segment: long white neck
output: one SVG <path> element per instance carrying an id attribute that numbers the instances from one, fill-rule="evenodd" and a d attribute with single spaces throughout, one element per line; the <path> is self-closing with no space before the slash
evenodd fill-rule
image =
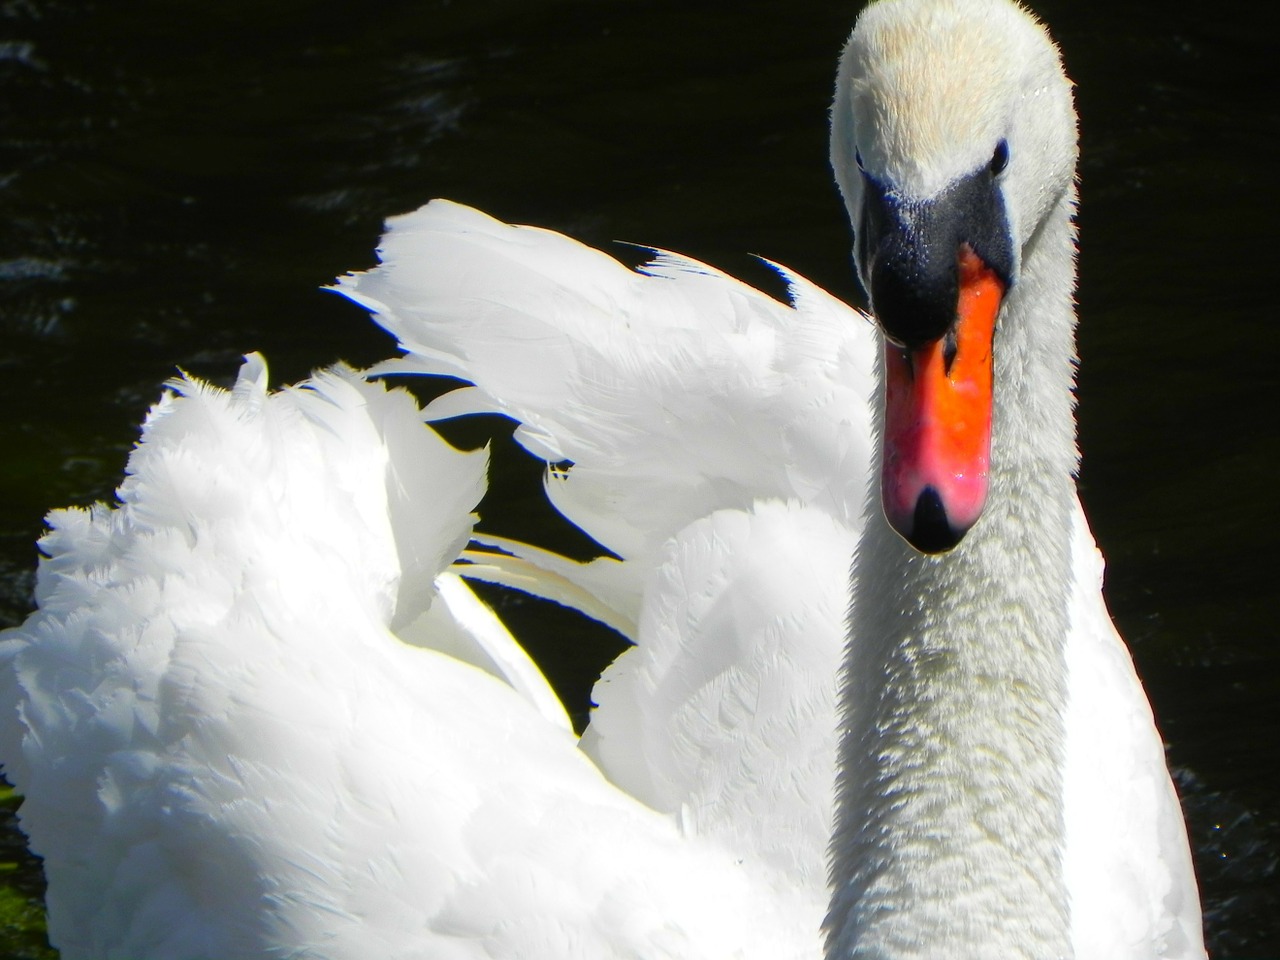
<path id="1" fill-rule="evenodd" d="M 1065 692 L 1064 649 L 1070 581 L 1069 514 L 1076 460 L 1071 388 L 1073 376 L 1074 194 L 1064 195 L 1024 249 L 1023 270 L 1007 296 L 995 341 L 995 412 L 990 493 L 985 515 L 953 552 L 935 557 L 920 555 L 890 530 L 878 506 L 878 489 L 854 566 L 852 633 L 842 676 L 842 722 L 828 958 L 1070 958 L 1069 914 L 1061 867 L 1064 832 L 1061 781 Z"/>

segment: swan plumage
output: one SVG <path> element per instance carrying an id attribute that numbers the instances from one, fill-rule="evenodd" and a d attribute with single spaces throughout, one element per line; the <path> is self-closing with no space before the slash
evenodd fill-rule
<path id="1" fill-rule="evenodd" d="M 707 448 L 744 442 L 785 468 L 793 435 L 804 434 L 823 467 L 842 481 L 850 453 L 841 433 L 865 421 L 870 403 L 865 317 L 826 299 L 816 317 L 802 292 L 795 310 L 769 301 L 755 317 L 778 315 L 760 330 L 739 313 L 699 314 L 693 322 L 724 326 L 711 335 L 759 342 L 767 329 L 770 351 L 709 349 L 703 362 L 714 382 L 717 363 L 747 355 L 760 365 L 743 382 L 769 394 L 767 406 L 774 421 L 747 437 L 700 418 L 679 392 L 700 389 L 695 377 L 674 376 L 668 393 L 649 390 L 668 361 L 662 337 L 643 347 L 613 331 L 582 336 L 573 311 L 538 311 L 523 330 L 546 353 L 530 366 L 555 384 L 527 389 L 486 369 L 528 354 L 525 342 L 498 361 L 491 329 L 522 323 L 529 302 L 570 304 L 580 292 L 552 274 L 537 274 L 540 298 L 508 299 L 458 281 L 459 276 L 510 278 L 509 252 L 548 239 L 562 263 L 572 263 L 581 245 L 535 228 L 508 226 L 454 203 L 435 202 L 389 222 L 377 270 L 343 278 L 339 287 L 396 334 L 407 353 L 382 367 L 387 373 L 470 373 L 473 384 L 440 398 L 433 415 L 499 411 L 541 431 L 527 446 L 558 466 L 547 473 L 548 494 L 560 510 L 624 559 L 607 561 L 627 587 L 614 593 L 591 567 L 557 566 L 611 602 L 643 605 L 633 647 L 607 669 L 596 689 L 597 708 L 582 744 L 611 778 L 660 810 L 672 811 L 706 832 L 734 832 L 773 818 L 804 827 L 785 844 L 794 855 L 777 858 L 806 883 L 815 878 L 806 854 L 827 844 L 833 797 L 812 787 L 834 764 L 835 690 L 821 672 L 792 665 L 771 674 L 796 646 L 816 664 L 835 665 L 843 649 L 849 585 L 843 571 L 863 526 L 861 494 L 783 478 L 766 497 L 743 504 L 738 456 L 706 457 Z M 1070 633 L 1063 647 L 1069 686 L 1065 771 L 1066 861 L 1076 956 L 1111 957 L 1156 956 L 1201 956 L 1197 897 L 1181 815 L 1142 687 L 1101 600 L 1102 562 L 1077 499 L 1070 496 L 1063 549 L 1071 553 Z M 599 506 L 640 491 L 651 474 L 657 484 L 686 485 L 710 513 L 668 533 L 683 517 L 673 510 L 649 541 L 627 526 L 619 539 L 590 519 Z M 672 421 L 688 415 L 690 435 L 701 429 L 702 460 L 665 455 L 636 433 L 661 399 Z M 812 403 L 800 383 L 779 389 L 778 359 L 808 350 Z M 675 275 L 631 271 L 609 260 L 619 298 L 645 285 L 670 283 Z M 770 718 L 794 722 L 788 743 L 766 748 Z M 783 834 L 751 831 L 744 842 L 763 851 Z M 616 412 L 601 418 L 595 390 L 614 398 Z M 601 341 L 620 343 L 618 359 L 602 358 Z M 722 282 L 717 270 L 701 267 L 700 284 Z M 624 312 L 582 311 L 601 324 Z M 869 461 L 856 459 L 865 485 Z M 701 266 L 681 260 L 685 273 Z"/>
<path id="2" fill-rule="evenodd" d="M 748 506 L 755 498 L 791 498 L 800 490 L 843 519 L 862 512 L 863 474 L 869 459 L 873 327 L 817 286 L 781 268 L 795 305 L 784 304 L 706 265 L 663 251 L 637 273 L 599 251 L 556 233 L 532 227 L 514 228 L 459 204 L 436 200 L 424 211 L 390 219 L 379 249 L 382 269 L 340 279 L 337 290 L 369 309 L 399 340 L 407 355 L 380 367 L 380 372 L 455 376 L 473 385 L 440 398 L 427 411 L 434 418 L 494 410 L 517 420 L 516 440 L 547 462 L 571 461 L 575 469 L 548 479 L 548 497 L 580 527 L 622 557 L 650 556 L 675 530 L 720 506 Z"/>
<path id="3" fill-rule="evenodd" d="M 829 949 L 840 954 L 917 956 L 937 949 L 973 956 L 1203 956 L 1198 900 L 1182 819 L 1150 712 L 1122 642 L 1101 610 L 1095 553 L 1074 489 L 1075 114 L 1061 61 L 1043 26 L 1016 6 L 996 0 L 906 0 L 869 7 L 842 56 L 833 115 L 831 161 L 855 231 L 854 261 L 887 341 L 878 358 L 882 442 L 875 449 L 885 511 L 870 511 L 855 570 L 852 638 L 845 662 Z M 994 383 L 988 502 L 977 525 L 951 524 L 947 475 L 903 511 L 900 468 L 887 454 L 895 410 L 940 353 L 947 370 L 968 352 L 981 354 Z M 996 328 L 966 345 L 964 297 L 970 284 L 1000 297 Z M 926 541 L 959 544 L 934 557 L 912 550 L 923 523 Z M 957 898 L 968 905 L 963 919 L 947 909 Z M 1105 730 L 1095 722 L 1099 711 L 1117 725 Z"/>
<path id="4" fill-rule="evenodd" d="M 518 421 L 516 437 L 536 456 L 573 466 L 547 473 L 547 494 L 560 512 L 624 561 L 557 570 L 621 608 L 638 643 L 603 674 L 583 746 L 611 779 L 658 809 L 682 816 L 687 826 L 784 864 L 810 888 L 825 888 L 824 848 L 829 840 L 835 736 L 834 716 L 835 674 L 846 631 L 847 570 L 861 522 L 869 447 L 873 326 L 861 316 L 794 273 L 786 273 L 795 304 L 783 304 L 705 265 L 664 252 L 638 272 L 567 237 L 535 228 L 510 226 L 458 204 L 436 200 L 416 213 L 392 219 L 380 247 L 382 267 L 342 279 L 337 289 L 372 311 L 408 352 L 380 372 L 464 377 L 471 383 L 428 406 L 428 417 L 497 411 Z M 485 278 L 475 287 L 456 278 Z"/>
<path id="5" fill-rule="evenodd" d="M 37 614 L 3 641 L 6 770 L 26 796 L 22 824 L 47 865 L 50 934 L 66 957 L 259 957 L 274 952 L 313 957 L 670 956 L 795 956 L 819 908 L 693 836 L 604 780 L 539 692 L 518 691 L 521 655 L 508 633 L 447 566 L 466 543 L 484 484 L 485 454 L 458 453 L 422 425 L 414 400 L 342 370 L 321 373 L 300 388 L 268 394 L 262 362 L 253 358 L 230 393 L 184 378 L 152 411 L 115 506 L 55 512 L 43 546 Z M 480 669 L 485 660 L 515 667 Z"/>
<path id="6" fill-rule="evenodd" d="M 116 509 L 53 514 L 34 617 L 3 640 L 5 699 L 19 708 L 0 728 L 0 751 L 28 798 L 23 820 L 49 867 L 51 927 L 71 956 L 100 956 L 119 943 L 152 956 L 257 955 L 265 945 L 301 956 L 818 956 L 828 895 L 824 850 L 834 831 L 827 956 L 1204 957 L 1186 835 L 1144 694 L 1100 598 L 1101 562 L 1071 484 L 1076 458 L 1071 410 L 1074 117 L 1054 46 L 1034 20 L 1004 0 L 884 0 L 864 13 L 845 53 L 833 116 L 833 160 L 857 233 L 864 229 L 866 183 L 918 210 L 941 190 L 1008 150 L 1001 228 L 1010 242 L 996 361 L 995 432 L 988 509 L 950 555 L 922 558 L 868 502 L 884 356 L 871 323 L 795 274 L 783 271 L 794 303 L 784 305 L 706 266 L 668 253 L 636 272 L 567 238 L 439 201 L 389 223 L 378 268 L 338 284 L 397 336 L 407 355 L 379 371 L 455 376 L 469 383 L 428 406 L 427 420 L 498 411 L 517 420 L 519 442 L 549 463 L 548 499 L 615 556 L 580 565 L 497 537 L 487 556 L 465 550 L 482 458 L 440 450 L 410 400 L 346 372 L 322 374 L 304 388 L 271 395 L 252 361 L 230 395 L 188 382 L 152 416 Z M 637 643 L 600 678 L 593 725 L 579 750 L 542 676 L 448 565 L 475 576 L 545 589 L 618 627 Z M 957 49 L 971 53 L 974 103 L 954 104 L 926 65 Z M 202 425 L 222 422 L 214 437 L 240 437 L 233 457 L 210 443 Z M 448 505 L 414 528 L 416 510 L 442 495 Z M 877 296 L 867 251 L 854 259 Z M 844 611 L 853 601 L 854 633 L 846 649 Z M 287 428 L 258 423 L 288 408 Z M 249 471 L 227 483 L 219 462 Z M 78 840 L 55 834 L 72 816 Z M 858 578 L 844 576 L 856 544 Z"/>

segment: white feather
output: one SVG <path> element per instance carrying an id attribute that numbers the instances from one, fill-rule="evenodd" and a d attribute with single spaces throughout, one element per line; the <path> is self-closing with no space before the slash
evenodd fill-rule
<path id="1" fill-rule="evenodd" d="M 471 531 L 470 507 L 482 492 L 485 455 L 456 453 L 418 422 L 414 401 L 339 369 L 282 394 L 265 393 L 265 367 L 254 357 L 231 394 L 185 379 L 152 411 L 116 507 L 54 512 L 39 576 L 39 612 L 3 639 L 5 716 L 0 742 L 9 774 L 25 796 L 22 824 L 47 865 L 50 936 L 67 958 L 119 956 L 248 958 L 279 954 L 318 957 L 801 957 L 815 942 L 821 903 L 791 891 L 782 876 L 739 863 L 713 842 L 681 837 L 674 823 L 607 783 L 577 746 L 543 677 L 455 575 L 442 571 Z M 416 619 L 412 646 L 391 631 L 403 598 L 430 608 Z M 402 530 L 426 530 L 432 539 L 405 545 Z M 491 673 L 468 664 L 485 656 L 499 663 Z M 402 510 L 416 518 L 397 530 L 390 521 Z"/>

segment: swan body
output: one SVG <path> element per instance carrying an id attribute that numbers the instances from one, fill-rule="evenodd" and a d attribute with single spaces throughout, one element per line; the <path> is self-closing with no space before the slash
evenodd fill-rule
<path id="1" fill-rule="evenodd" d="M 1186 836 L 1148 704 L 1100 597 L 1101 564 L 1073 485 L 1074 112 L 1055 49 L 1039 24 L 1006 0 L 881 0 L 861 16 L 842 60 L 833 115 L 832 161 L 856 231 L 855 261 L 889 346 L 867 319 L 788 271 L 789 306 L 700 264 L 666 253 L 638 273 L 557 233 L 508 225 L 442 200 L 390 222 L 377 269 L 338 282 L 399 339 L 407 354 L 379 371 L 455 376 L 471 384 L 432 403 L 427 420 L 498 411 L 516 419 L 523 446 L 548 462 L 547 497 L 567 517 L 617 556 L 582 565 L 504 540 L 483 557 L 464 549 L 482 484 L 483 458 L 445 449 L 408 398 L 341 371 L 274 395 L 252 361 L 230 395 L 186 382 L 152 414 L 116 508 L 54 513 L 32 618 L 2 640 L 0 755 L 27 799 L 22 820 L 49 871 L 50 930 L 67 955 L 397 957 L 819 957 L 830 957 L 1204 958 Z M 997 293 L 990 445 L 982 504 L 931 474 L 919 485 L 881 455 L 891 365 L 933 349 L 938 305 L 958 262 Z M 636 641 L 598 682 L 592 728 L 575 745 L 555 696 L 506 630 L 460 581 L 456 570 L 565 599 Z M 980 234 L 955 235 L 955 214 L 981 202 Z M 894 284 L 904 275 L 932 278 L 924 294 Z M 925 556 L 903 538 L 954 548 Z"/>
<path id="2" fill-rule="evenodd" d="M 752 871 L 608 783 L 579 749 L 558 708 L 516 686 L 546 684 L 494 617 L 446 566 L 465 545 L 483 487 L 486 456 L 456 452 L 422 426 L 413 400 L 342 371 L 321 373 L 304 387 L 268 395 L 262 363 L 252 358 L 231 394 L 185 380 L 153 410 L 115 507 L 55 512 L 39 579 L 39 613 L 3 639 L 6 771 L 25 796 L 22 824 L 47 865 L 50 933 L 65 957 L 518 957 L 768 957 L 813 955 L 820 909 L 761 871 Z M 506 671 L 478 668 L 466 660 L 506 663 Z"/>

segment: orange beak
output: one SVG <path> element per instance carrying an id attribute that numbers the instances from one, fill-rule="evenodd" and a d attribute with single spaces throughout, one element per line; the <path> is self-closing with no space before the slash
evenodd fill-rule
<path id="1" fill-rule="evenodd" d="M 990 454 L 993 379 L 992 352 L 995 326 L 1005 287 L 994 271 L 964 243 L 958 255 L 959 292 L 955 322 L 944 337 L 912 349 L 885 342 L 886 398 L 882 496 L 884 511 L 891 525 L 918 549 L 932 554 L 953 548 L 981 515 L 987 495 Z"/>

